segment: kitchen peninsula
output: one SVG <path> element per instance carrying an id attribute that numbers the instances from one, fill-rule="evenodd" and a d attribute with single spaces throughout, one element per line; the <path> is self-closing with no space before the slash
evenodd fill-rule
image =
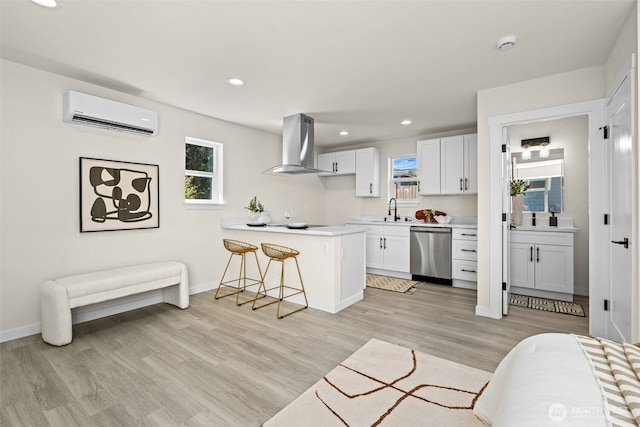
<path id="1" fill-rule="evenodd" d="M 271 243 L 294 248 L 300 252 L 297 258 L 310 307 L 331 313 L 336 313 L 362 299 L 364 295 L 363 291 L 366 284 L 365 261 L 365 230 L 349 228 L 341 226 L 312 226 L 300 229 L 290 229 L 285 225 L 248 226 L 246 220 L 224 219 L 221 224 L 223 238 L 240 240 L 260 247 L 260 243 Z M 295 268 L 288 264 L 285 270 L 285 282 L 295 284 L 300 283 Z M 280 268 L 271 268 L 265 280 L 268 286 L 279 281 Z M 258 257 L 262 270 L 266 268 L 268 259 L 259 249 Z M 300 294 L 290 300 L 302 304 L 303 300 Z"/>

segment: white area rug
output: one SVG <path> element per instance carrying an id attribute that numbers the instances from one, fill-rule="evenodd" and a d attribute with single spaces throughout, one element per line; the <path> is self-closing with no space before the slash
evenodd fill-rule
<path id="1" fill-rule="evenodd" d="M 378 340 L 372 339 L 366 344 L 281 411 L 263 425 L 272 427 L 295 426 L 317 427 L 344 426 L 467 426 L 484 425 L 471 413 L 474 403 L 490 378 L 490 373 Z"/>

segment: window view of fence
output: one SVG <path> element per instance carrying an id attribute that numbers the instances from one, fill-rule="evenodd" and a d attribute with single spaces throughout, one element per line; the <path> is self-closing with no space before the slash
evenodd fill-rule
<path id="1" fill-rule="evenodd" d="M 418 178 L 417 167 L 417 158 L 415 154 L 410 156 L 392 157 L 390 163 L 391 168 L 390 179 L 390 195 L 400 201 L 417 201 Z"/>

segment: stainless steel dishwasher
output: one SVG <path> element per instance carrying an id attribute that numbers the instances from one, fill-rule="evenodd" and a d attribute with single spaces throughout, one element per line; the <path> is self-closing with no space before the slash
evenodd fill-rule
<path id="1" fill-rule="evenodd" d="M 439 227 L 410 227 L 410 271 L 413 280 L 427 281 L 451 285 L 451 228 Z"/>

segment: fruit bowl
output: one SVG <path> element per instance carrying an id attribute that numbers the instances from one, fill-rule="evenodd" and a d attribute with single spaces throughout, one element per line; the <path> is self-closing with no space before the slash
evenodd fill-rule
<path id="1" fill-rule="evenodd" d="M 434 218 L 438 224 L 449 224 L 452 218 L 449 216 L 439 216 L 437 214 Z"/>

